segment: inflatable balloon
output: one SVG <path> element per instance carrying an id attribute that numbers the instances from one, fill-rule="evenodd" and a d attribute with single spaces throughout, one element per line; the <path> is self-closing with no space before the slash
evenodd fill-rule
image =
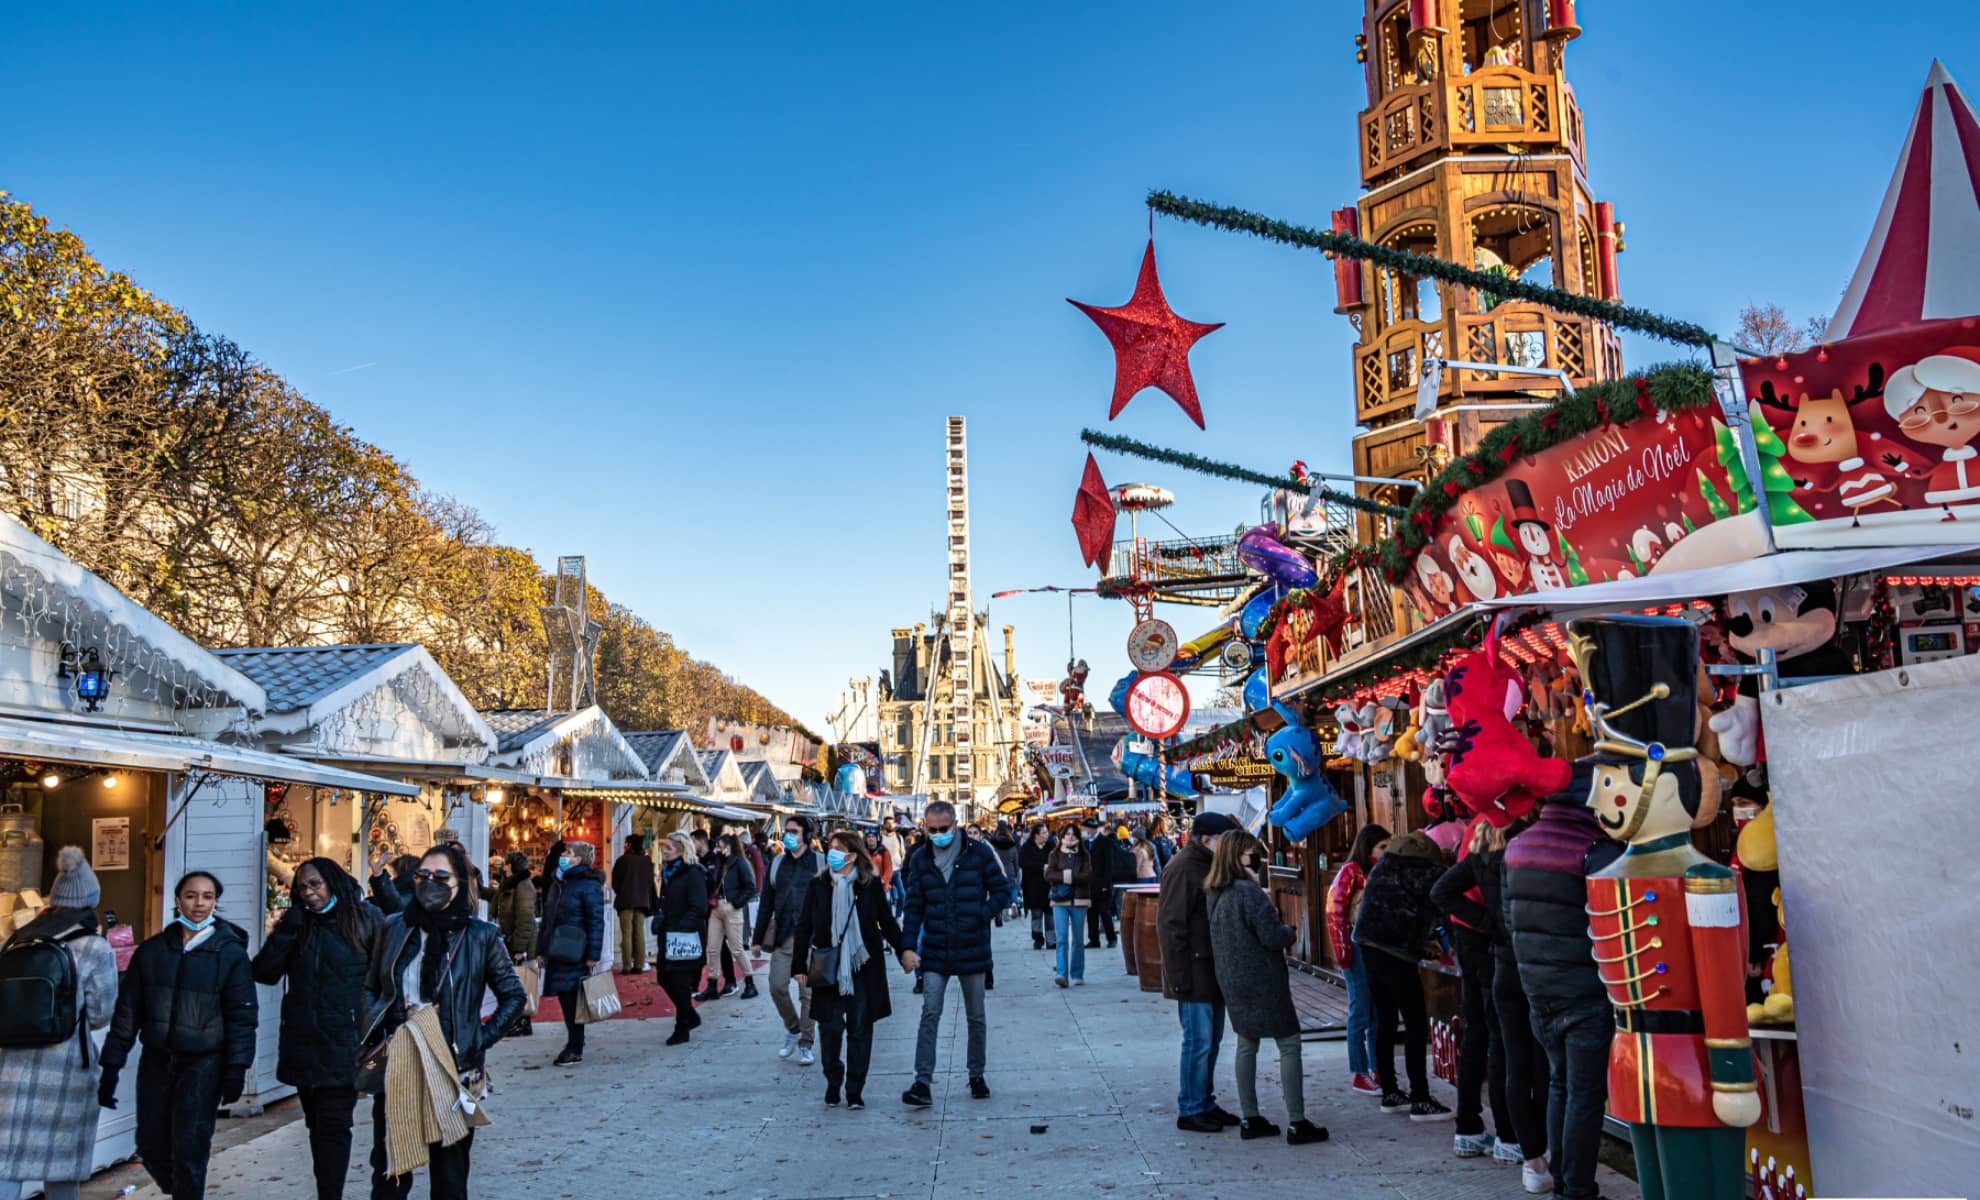
<path id="1" fill-rule="evenodd" d="M 1288 789 L 1268 813 L 1268 820 L 1294 841 L 1301 840 L 1346 810 L 1346 803 L 1327 782 L 1322 771 L 1320 742 L 1291 708 L 1280 702 L 1271 705 L 1286 723 L 1266 739 L 1266 754 L 1274 770 L 1288 779 Z"/>
<path id="2" fill-rule="evenodd" d="M 1137 670 L 1132 670 L 1117 682 L 1109 694 L 1110 705 L 1116 713 L 1125 714 L 1127 710 L 1127 693 L 1141 673 Z"/>
<path id="3" fill-rule="evenodd" d="M 1269 683 L 1265 669 L 1261 666 L 1253 671 L 1247 679 L 1242 692 L 1243 703 L 1247 712 L 1254 712 L 1265 708 L 1270 701 L 1269 694 Z"/>
<path id="4" fill-rule="evenodd" d="M 856 763 L 849 762 L 840 766 L 835 776 L 835 787 L 839 792 L 858 796 L 865 796 L 867 787 L 865 773 L 862 767 Z"/>
<path id="5" fill-rule="evenodd" d="M 1281 541 L 1278 527 L 1271 523 L 1249 528 L 1238 540 L 1235 549 L 1240 562 L 1248 568 L 1289 589 L 1312 587 L 1318 580 L 1318 576 L 1310 560 Z"/>
<path id="6" fill-rule="evenodd" d="M 1257 641 L 1262 624 L 1280 598 L 1281 592 L 1277 587 L 1265 589 L 1245 603 L 1238 616 L 1238 631 L 1246 642 Z"/>
<path id="7" fill-rule="evenodd" d="M 1116 758 L 1123 775 L 1150 789 L 1161 788 L 1164 772 L 1161 763 L 1153 756 L 1125 749 L 1128 739 L 1123 738 L 1116 748 Z M 1166 772 L 1168 794 L 1192 799 L 1197 793 L 1192 773 L 1180 766 L 1170 765 Z"/>

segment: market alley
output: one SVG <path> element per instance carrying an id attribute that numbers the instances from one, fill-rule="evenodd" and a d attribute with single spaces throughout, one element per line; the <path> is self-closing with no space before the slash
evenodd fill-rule
<path id="1" fill-rule="evenodd" d="M 891 974 L 896 1015 L 878 1025 L 866 1111 L 824 1108 L 820 1071 L 776 1058 L 782 1034 L 767 999 L 725 999 L 703 1006 L 707 1022 L 687 1047 L 662 1047 L 671 1020 L 619 1020 L 595 1026 L 584 1065 L 563 1071 L 551 1066 L 557 1037 L 505 1041 L 491 1052 L 494 1125 L 477 1133 L 471 1191 L 478 1196 L 542 1195 L 587 1200 L 654 1194 L 740 1198 L 965 1197 L 1048 1191 L 1051 1195 L 1328 1200 L 1458 1200 L 1521 1196 L 1518 1168 L 1452 1157 L 1449 1122 L 1415 1124 L 1348 1090 L 1343 1042 L 1308 1042 L 1305 1051 L 1309 1115 L 1333 1135 L 1317 1147 L 1180 1132 L 1175 1128 L 1177 1026 L 1174 1005 L 1139 989 L 1114 949 L 1091 956 L 1086 988 L 1054 988 L 1049 953 L 1031 951 L 1023 923 L 1007 923 L 997 934 L 997 985 L 988 998 L 991 1099 L 974 1102 L 966 1089 L 960 999 L 952 991 L 931 1109 L 909 1110 L 898 1099 L 911 1078 L 918 1000 L 906 975 Z M 313 1193 L 305 1131 L 292 1102 L 257 1120 L 268 1131 L 214 1155 L 208 1195 L 261 1200 L 307 1200 Z M 110 1197 L 136 1182 L 138 1198 L 158 1197 L 139 1167 L 105 1173 L 84 1189 L 84 1197 Z M 1259 1063 L 1266 1114 L 1277 1116 L 1277 1069 L 1268 1050 Z M 1634 1200 L 1634 1185 L 1604 1169 L 1603 1196 Z M 1217 1069 L 1220 1098 L 1232 1093 L 1229 1036 Z M 354 1163 L 346 1194 L 364 1195 L 364 1169 Z"/>

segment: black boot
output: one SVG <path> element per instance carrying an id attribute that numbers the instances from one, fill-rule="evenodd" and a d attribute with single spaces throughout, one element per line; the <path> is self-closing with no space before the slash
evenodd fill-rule
<path id="1" fill-rule="evenodd" d="M 740 997 L 746 999 L 758 997 L 759 992 L 753 976 L 745 977 L 743 988 Z"/>
<path id="2" fill-rule="evenodd" d="M 1042 949 L 1045 944 L 1042 934 L 1037 933 L 1033 933 L 1032 937 L 1033 945 L 1035 950 Z"/>
<path id="3" fill-rule="evenodd" d="M 718 986 L 711 984 L 692 998 L 697 1003 L 708 1003 L 720 998 L 723 994 Z"/>

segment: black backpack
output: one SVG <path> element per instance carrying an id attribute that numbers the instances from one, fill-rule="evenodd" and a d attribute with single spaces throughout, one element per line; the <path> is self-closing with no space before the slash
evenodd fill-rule
<path id="1" fill-rule="evenodd" d="M 43 935 L 12 938 L 0 951 L 0 1047 L 14 1048 L 54 1046 L 74 1037 L 81 1022 L 81 987 L 74 959 L 61 941 Z"/>

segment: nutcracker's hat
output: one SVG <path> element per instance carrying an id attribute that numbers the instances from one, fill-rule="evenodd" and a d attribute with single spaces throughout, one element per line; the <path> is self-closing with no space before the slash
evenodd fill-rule
<path id="1" fill-rule="evenodd" d="M 1658 765 L 1688 761 L 1696 756 L 1698 627 L 1683 619 L 1641 616 L 1610 616 L 1572 620 L 1567 627 L 1569 646 L 1581 678 L 1585 704 L 1598 760 Z"/>

